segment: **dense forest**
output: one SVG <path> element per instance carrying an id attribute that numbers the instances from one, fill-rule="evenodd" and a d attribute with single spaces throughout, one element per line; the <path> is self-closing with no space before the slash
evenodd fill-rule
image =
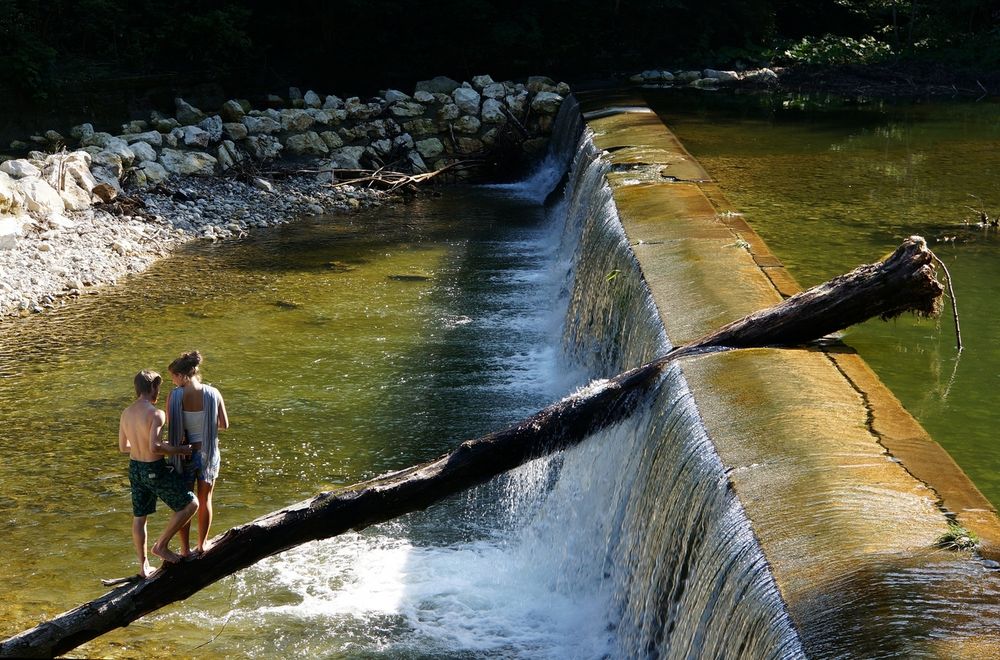
<path id="1" fill-rule="evenodd" d="M 261 2 L 241 0 L 47 0 L 0 0 L 0 91 L 21 101 L 44 103 L 52 93 L 110 81 L 137 80 L 213 81 L 242 91 L 289 85 L 365 93 L 377 86 L 405 86 L 439 73 L 461 79 L 485 72 L 502 77 L 544 73 L 575 81 L 652 67 L 713 66 L 717 68 L 789 63 L 836 64 L 934 61 L 986 70 L 1000 65 L 1000 0 L 517 0 L 294 0 L 290 2 Z"/>

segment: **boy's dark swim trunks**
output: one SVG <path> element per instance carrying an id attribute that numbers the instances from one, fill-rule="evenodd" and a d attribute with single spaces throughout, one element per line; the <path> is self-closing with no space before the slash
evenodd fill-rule
<path id="1" fill-rule="evenodd" d="M 151 462 L 142 462 L 130 459 L 129 468 L 133 513 L 135 517 L 145 516 L 155 512 L 157 496 L 174 511 L 182 509 L 195 499 L 195 495 L 185 485 L 180 476 L 170 471 L 164 459 Z"/>

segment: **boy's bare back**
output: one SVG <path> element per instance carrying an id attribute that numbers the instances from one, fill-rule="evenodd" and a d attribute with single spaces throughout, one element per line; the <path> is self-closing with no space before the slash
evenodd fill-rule
<path id="1" fill-rule="evenodd" d="M 122 412 L 120 420 L 119 439 L 121 451 L 128 452 L 132 460 L 144 462 L 151 462 L 160 459 L 163 454 L 156 450 L 165 422 L 165 414 L 144 398 L 139 398 Z"/>

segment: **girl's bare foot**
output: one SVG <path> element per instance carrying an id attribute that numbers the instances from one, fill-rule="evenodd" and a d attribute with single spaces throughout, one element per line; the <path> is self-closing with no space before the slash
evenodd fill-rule
<path id="1" fill-rule="evenodd" d="M 181 556 L 170 550 L 165 544 L 161 547 L 158 542 L 152 546 L 151 551 L 153 554 L 160 558 L 166 563 L 177 563 L 181 561 Z"/>
<path id="2" fill-rule="evenodd" d="M 148 577 L 153 573 L 155 569 L 154 570 L 146 559 L 143 563 L 138 574 L 140 577 L 144 579 Z"/>

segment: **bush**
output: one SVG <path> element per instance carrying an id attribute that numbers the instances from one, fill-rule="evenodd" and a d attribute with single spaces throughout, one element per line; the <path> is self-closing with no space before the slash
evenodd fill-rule
<path id="1" fill-rule="evenodd" d="M 783 52 L 784 56 L 790 63 L 820 65 L 870 64 L 885 61 L 894 55 L 891 46 L 871 36 L 867 36 L 857 39 L 841 36 L 825 35 L 818 39 L 806 37 Z"/>

